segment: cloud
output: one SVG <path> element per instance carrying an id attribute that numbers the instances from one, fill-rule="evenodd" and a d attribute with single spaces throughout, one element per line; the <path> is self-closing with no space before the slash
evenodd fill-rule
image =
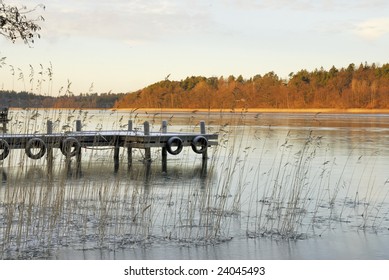
<path id="1" fill-rule="evenodd" d="M 138 43 L 162 39 L 165 36 L 173 36 L 187 32 L 200 32 L 208 27 L 211 23 L 211 19 L 204 7 L 198 4 L 187 1 L 182 1 L 174 0 L 169 1 L 151 0 L 146 1 L 136 0 L 130 0 L 97 1 L 87 0 L 77 1 L 76 0 L 66 1 L 66 6 L 63 1 L 54 1 L 46 8 L 46 36 L 58 37 L 65 36 L 76 36 L 117 39 L 126 42 L 134 42 Z"/>
<path id="2" fill-rule="evenodd" d="M 319 11 L 321 12 L 338 10 L 363 9 L 369 8 L 380 9 L 380 7 L 387 7 L 388 5 L 387 0 L 352 0 L 354 1 L 346 0 L 278 0 L 220 0 L 220 1 L 230 5 L 233 5 L 239 8 L 248 9 L 274 9 L 278 10 L 281 9 L 303 11 Z"/>
<path id="3" fill-rule="evenodd" d="M 389 33 L 389 17 L 383 18 L 385 17 L 381 18 L 378 18 L 366 20 L 357 24 L 354 30 L 354 33 L 363 38 L 369 40 L 376 40 L 384 36 Z"/>

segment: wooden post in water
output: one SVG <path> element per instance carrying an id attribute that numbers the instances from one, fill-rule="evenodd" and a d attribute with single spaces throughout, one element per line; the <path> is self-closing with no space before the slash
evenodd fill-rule
<path id="1" fill-rule="evenodd" d="M 49 175 L 52 175 L 53 159 L 53 147 L 52 149 L 53 144 L 52 141 L 48 141 L 47 146 L 47 166 Z M 53 125 L 52 121 L 48 120 L 47 123 L 47 135 L 51 135 L 53 132 Z"/>
<path id="2" fill-rule="evenodd" d="M 128 168 L 130 169 L 132 165 L 132 149 L 130 145 L 127 148 L 127 152 Z M 129 120 L 128 123 L 128 131 L 132 131 L 133 129 L 133 125 L 132 120 Z"/>
<path id="3" fill-rule="evenodd" d="M 167 151 L 166 147 L 162 147 L 162 172 L 165 173 L 167 172 Z M 167 132 L 167 122 L 165 119 L 163 122 L 162 120 L 162 125 L 161 130 L 162 134 L 168 133 Z"/>
<path id="4" fill-rule="evenodd" d="M 151 172 L 151 149 L 150 147 L 146 147 L 145 150 L 145 158 L 144 162 L 146 166 L 145 175 L 145 186 L 146 188 L 149 184 L 149 179 Z M 144 134 L 145 136 L 149 136 L 150 134 L 150 129 L 149 122 L 145 121 L 147 122 L 144 122 Z M 147 140 L 146 144 L 149 143 Z"/>
<path id="5" fill-rule="evenodd" d="M 77 154 L 76 155 L 76 175 L 77 177 L 81 175 L 81 146 Z M 77 132 L 81 132 L 82 127 L 81 120 L 76 120 L 76 130 Z"/>
<path id="6" fill-rule="evenodd" d="M 200 121 L 200 130 L 201 134 L 206 134 L 205 122 L 204 121 Z M 208 157 L 207 149 L 208 151 L 207 147 L 203 153 L 202 152 L 202 157 L 203 161 L 209 158 Z"/>
<path id="7" fill-rule="evenodd" d="M 117 137 L 114 137 L 114 168 L 114 173 L 117 173 L 119 168 L 119 154 L 120 150 L 119 143 L 119 136 L 115 136 Z"/>
<path id="8" fill-rule="evenodd" d="M 145 161 L 147 162 L 151 162 L 151 149 L 150 147 L 146 147 L 145 150 Z M 145 121 L 144 124 L 144 134 L 145 136 L 149 136 L 150 134 L 150 127 L 149 122 Z"/>
<path id="9" fill-rule="evenodd" d="M 79 132 L 81 131 L 82 127 L 81 120 L 76 120 L 76 131 Z"/>
<path id="10" fill-rule="evenodd" d="M 1 107 L 0 110 L 0 124 L 2 124 L 2 131 L 4 134 L 7 133 L 7 123 L 9 122 L 8 115 L 8 108 L 6 107 Z"/>
<path id="11" fill-rule="evenodd" d="M 208 148 L 206 148 L 202 154 L 202 163 L 201 176 L 204 176 L 204 178 L 207 174 L 207 170 L 208 152 Z M 205 122 L 204 121 L 200 121 L 200 130 L 201 134 L 206 134 Z"/>

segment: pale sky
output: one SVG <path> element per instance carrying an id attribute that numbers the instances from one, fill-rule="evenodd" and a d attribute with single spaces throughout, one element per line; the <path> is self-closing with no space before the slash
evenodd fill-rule
<path id="1" fill-rule="evenodd" d="M 289 73 L 305 69 L 311 71 L 322 66 L 327 70 L 333 65 L 338 68 L 366 62 L 381 65 L 389 62 L 389 1 L 385 0 L 239 0 L 164 0 L 113 0 L 109 1 L 91 0 L 30 0 L 18 1 L 4 0 L 5 4 L 20 3 L 32 7 L 40 3 L 46 5 L 46 10 L 39 10 L 46 21 L 42 24 L 41 38 L 30 48 L 21 42 L 14 44 L 0 37 L 0 58 L 5 56 L 7 65 L 0 68 L 0 89 L 18 90 L 29 89 L 30 64 L 34 69 L 35 89 L 41 67 L 45 72 L 51 63 L 53 70 L 53 85 L 49 86 L 47 80 L 39 92 L 43 94 L 57 95 L 61 87 L 66 87 L 71 81 L 71 91 L 75 94 L 82 92 L 125 92 L 134 91 L 161 80 L 170 74 L 169 80 L 180 80 L 193 75 L 224 77 L 241 75 L 245 78 L 273 71 L 282 78 L 287 78 Z M 25 84 L 20 79 L 20 69 L 23 73 Z M 10 64 L 16 70 L 13 77 Z"/>

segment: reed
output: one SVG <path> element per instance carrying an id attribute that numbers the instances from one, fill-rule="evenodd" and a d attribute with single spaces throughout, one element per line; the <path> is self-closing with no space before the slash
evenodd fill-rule
<path id="1" fill-rule="evenodd" d="M 329 147 L 323 146 L 323 138 L 310 130 L 299 136 L 290 131 L 282 140 L 274 141 L 274 129 L 259 122 L 260 118 L 249 120 L 243 111 L 239 119 L 222 116 L 210 129 L 219 133 L 219 146 L 210 148 L 207 175 L 201 173 L 201 160 L 186 149 L 178 156 L 169 158 L 168 174 L 162 173 L 159 162 L 161 151 L 155 150 L 152 154 L 153 163 L 149 167 L 141 161 L 143 152 L 133 149 L 133 158 L 138 159 L 129 170 L 125 166 L 127 151 L 123 148 L 119 156 L 122 167 L 115 174 L 112 170 L 113 149 L 93 149 L 83 150 L 83 173 L 79 177 L 71 164 L 69 169 L 61 153 L 55 150 L 53 172 L 49 177 L 44 159 L 34 161 L 26 158 L 23 151 L 12 151 L 9 157 L 0 166 L 3 178 L 0 190 L 0 249 L 2 259 L 25 259 L 48 258 L 58 250 L 68 247 L 78 250 L 115 250 L 153 244 L 176 244 L 182 246 L 196 246 L 226 242 L 235 237 L 289 239 L 308 238 L 332 229 L 334 222 L 347 223 L 363 230 L 378 230 L 385 226 L 387 214 L 387 198 L 389 192 L 382 188 L 376 188 L 375 174 L 376 158 L 367 159 L 363 164 L 353 152 L 341 163 L 329 154 Z M 126 129 L 128 117 L 132 118 L 135 130 L 146 120 L 152 120 L 152 130 L 158 130 L 161 116 L 154 114 L 139 114 L 136 110 L 124 113 L 116 111 L 107 112 L 74 110 L 36 110 L 12 111 L 12 133 L 45 132 L 47 119 L 54 120 L 54 130 L 65 132 L 74 129 L 76 120 L 81 119 L 85 129 Z M 169 123 L 184 131 L 197 130 L 195 112 L 192 118 L 182 120 L 170 118 Z M 255 135 L 250 142 L 245 135 Z M 274 155 L 271 161 L 266 159 L 270 154 Z M 349 197 L 357 192 L 355 199 Z"/>

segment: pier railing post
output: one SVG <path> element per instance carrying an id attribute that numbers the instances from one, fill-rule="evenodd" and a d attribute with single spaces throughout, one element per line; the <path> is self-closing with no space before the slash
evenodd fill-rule
<path id="1" fill-rule="evenodd" d="M 0 123 L 2 126 L 2 132 L 3 134 L 7 133 L 7 124 L 10 120 L 8 118 L 8 107 L 1 107 L 0 110 Z"/>
<path id="2" fill-rule="evenodd" d="M 166 173 L 167 171 L 167 151 L 166 147 L 162 147 L 162 172 Z M 162 134 L 168 133 L 167 132 L 167 122 L 165 119 L 163 122 L 162 120 L 162 125 L 161 130 Z"/>
<path id="3" fill-rule="evenodd" d="M 76 120 L 76 131 L 79 132 L 81 131 L 82 127 L 81 120 Z"/>
<path id="4" fill-rule="evenodd" d="M 128 164 L 128 168 L 131 168 L 132 164 L 132 149 L 130 145 L 127 148 L 127 156 Z M 133 129 L 133 125 L 132 120 L 129 120 L 128 123 L 128 131 L 132 131 Z"/>
<path id="5" fill-rule="evenodd" d="M 146 147 L 145 150 L 145 161 L 147 162 L 151 162 L 151 149 L 150 147 Z M 150 127 L 149 122 L 145 121 L 144 124 L 144 134 L 145 136 L 149 136 L 150 134 Z"/>

